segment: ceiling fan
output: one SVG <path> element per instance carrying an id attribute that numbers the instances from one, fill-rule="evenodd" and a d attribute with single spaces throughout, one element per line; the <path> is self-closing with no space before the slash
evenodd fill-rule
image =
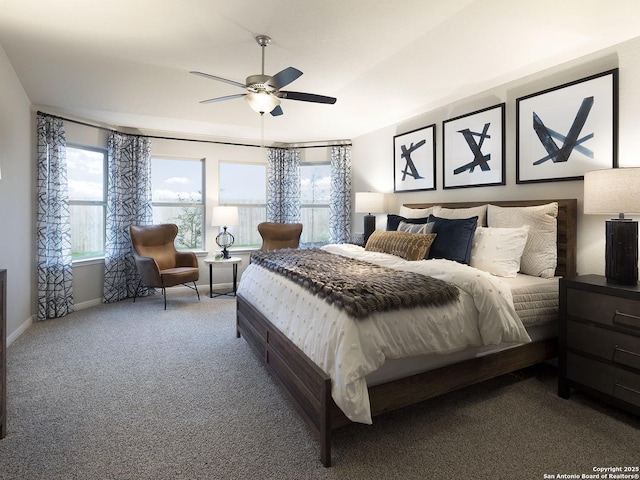
<path id="1" fill-rule="evenodd" d="M 337 98 L 308 93 L 279 90 L 301 76 L 303 72 L 293 67 L 288 67 L 272 76 L 264 74 L 265 47 L 271 42 L 271 38 L 265 35 L 258 35 L 255 39 L 262 49 L 262 73 L 247 77 L 245 84 L 224 78 L 197 71 L 191 71 L 190 73 L 236 86 L 245 89 L 247 93 L 236 94 L 204 100 L 199 103 L 206 104 L 244 97 L 252 109 L 262 115 L 267 111 L 273 116 L 283 115 L 283 111 L 280 105 L 280 100 L 285 99 L 328 104 L 334 104 Z"/>

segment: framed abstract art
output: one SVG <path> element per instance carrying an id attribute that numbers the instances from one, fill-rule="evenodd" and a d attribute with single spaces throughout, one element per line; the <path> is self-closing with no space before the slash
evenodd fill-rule
<path id="1" fill-rule="evenodd" d="M 394 136 L 393 140 L 394 156 L 394 192 L 398 192 L 436 189 L 435 174 L 435 124 Z"/>
<path id="2" fill-rule="evenodd" d="M 516 184 L 525 183 L 576 180 L 584 179 L 584 173 L 591 170 L 611 168 L 617 165 L 618 95 L 618 68 L 516 99 Z"/>
<path id="3" fill-rule="evenodd" d="M 456 188 L 499 185 L 505 185 L 505 103 L 497 105 L 443 121 L 443 189 Z"/>

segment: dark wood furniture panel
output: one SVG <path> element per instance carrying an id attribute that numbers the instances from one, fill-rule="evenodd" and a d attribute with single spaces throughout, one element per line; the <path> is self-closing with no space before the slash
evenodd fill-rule
<path id="1" fill-rule="evenodd" d="M 0 438 L 4 438 L 7 434 L 6 401 L 6 344 L 7 340 L 6 331 L 6 285 L 7 279 L 6 270 L 0 268 Z"/>
<path id="2" fill-rule="evenodd" d="M 608 284 L 605 277 L 596 274 L 560 280 L 560 312 L 561 318 L 558 393 L 562 398 L 570 398 L 571 388 L 581 390 L 633 413 L 640 414 L 640 288 L 636 286 L 623 286 Z"/>
<path id="3" fill-rule="evenodd" d="M 263 315 L 241 295 L 237 296 L 237 337 L 243 336 L 319 439 L 321 462 L 327 467 L 331 465 L 331 434 L 332 430 L 351 423 L 331 398 L 331 379 Z M 557 356 L 557 337 L 527 344 L 507 350 L 369 388 L 370 403 L 373 416 L 417 403 L 433 397 L 539 363 Z M 576 261 L 576 225 L 577 203 L 575 199 L 506 202 L 444 203 L 438 204 L 450 208 L 460 208 L 490 203 L 502 206 L 529 206 L 559 201 L 558 229 L 558 267 L 556 271 L 567 275 L 575 275 Z M 425 208 L 433 204 L 410 204 L 415 208 Z"/>

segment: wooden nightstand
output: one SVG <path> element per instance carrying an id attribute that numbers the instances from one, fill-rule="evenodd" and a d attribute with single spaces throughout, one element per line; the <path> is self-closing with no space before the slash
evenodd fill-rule
<path id="1" fill-rule="evenodd" d="M 571 387 L 576 388 L 640 416 L 640 288 L 636 286 L 623 286 L 608 284 L 605 277 L 597 275 L 587 275 L 560 280 L 560 316 L 558 396 L 569 399 Z"/>

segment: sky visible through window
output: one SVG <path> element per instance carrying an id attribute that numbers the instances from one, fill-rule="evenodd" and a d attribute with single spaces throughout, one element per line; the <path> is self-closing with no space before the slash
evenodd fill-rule
<path id="1" fill-rule="evenodd" d="M 330 195 L 331 173 L 330 165 L 326 164 L 320 164 L 318 165 L 301 165 L 300 169 L 301 179 L 301 204 L 330 204 Z"/>
<path id="2" fill-rule="evenodd" d="M 104 201 L 104 176 L 103 172 L 104 164 L 104 152 L 68 147 L 67 146 L 66 153 L 68 176 L 68 184 L 69 198 L 73 200 L 88 201 Z"/>
<path id="3" fill-rule="evenodd" d="M 167 202 L 174 203 L 183 201 L 196 203 L 202 201 L 202 165 L 201 161 L 195 161 L 153 158 L 151 168 L 152 202 Z"/>
<path id="4" fill-rule="evenodd" d="M 220 202 L 232 204 L 266 204 L 266 165 L 233 163 L 220 162 Z"/>

